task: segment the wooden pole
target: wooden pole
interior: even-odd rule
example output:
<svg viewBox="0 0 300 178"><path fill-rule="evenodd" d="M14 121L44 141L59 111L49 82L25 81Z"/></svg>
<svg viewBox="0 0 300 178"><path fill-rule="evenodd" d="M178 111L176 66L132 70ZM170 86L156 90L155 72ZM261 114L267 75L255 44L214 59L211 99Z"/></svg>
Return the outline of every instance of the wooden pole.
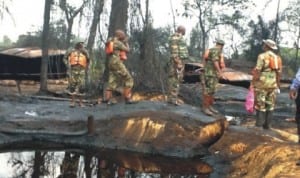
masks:
<svg viewBox="0 0 300 178"><path fill-rule="evenodd" d="M95 131L94 118L91 114L90 116L88 116L87 126L88 132L88 136L93 136L95 133Z"/></svg>

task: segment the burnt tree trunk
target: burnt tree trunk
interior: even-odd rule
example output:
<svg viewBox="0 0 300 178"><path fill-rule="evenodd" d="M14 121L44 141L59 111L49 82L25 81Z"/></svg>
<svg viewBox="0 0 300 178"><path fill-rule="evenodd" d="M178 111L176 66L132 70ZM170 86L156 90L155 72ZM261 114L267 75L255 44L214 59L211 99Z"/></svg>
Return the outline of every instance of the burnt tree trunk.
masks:
<svg viewBox="0 0 300 178"><path fill-rule="evenodd" d="M93 15L92 23L90 28L89 35L88 39L87 48L90 54L92 54L92 50L95 42L95 39L97 31L97 27L100 21L100 16L103 11L104 1L105 0L96 0L95 3Z"/></svg>
<svg viewBox="0 0 300 178"><path fill-rule="evenodd" d="M128 8L129 4L128 0L121 0L123 1L117 0L112 0L110 18L109 28L108 37L114 36L113 35L115 30L117 29L121 29L125 31L126 33L126 29L128 18Z"/></svg>
<svg viewBox="0 0 300 178"><path fill-rule="evenodd" d="M159 72L158 72L160 68L157 65L157 63L155 55L154 38L152 34L154 32L152 27L149 5L149 0L145 0L145 15L146 16L142 17L144 25L141 40L139 41L140 45L140 57L139 61L140 61L138 69L140 74L138 79L137 80L137 85L139 89L154 90L159 89L160 85L159 79L160 80Z"/></svg>
<svg viewBox="0 0 300 178"><path fill-rule="evenodd" d="M41 67L40 86L40 92L47 92L47 81L48 63L48 52L49 44L48 46L49 36L50 17L51 10L51 6L53 2L52 0L45 0L44 19L43 29L42 36L42 56Z"/></svg>

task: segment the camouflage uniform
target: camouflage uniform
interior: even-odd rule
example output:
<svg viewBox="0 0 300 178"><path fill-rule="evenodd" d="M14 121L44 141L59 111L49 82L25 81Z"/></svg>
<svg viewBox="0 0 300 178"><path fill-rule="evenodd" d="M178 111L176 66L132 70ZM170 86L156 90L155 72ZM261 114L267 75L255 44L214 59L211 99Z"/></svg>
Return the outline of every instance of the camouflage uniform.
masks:
<svg viewBox="0 0 300 178"><path fill-rule="evenodd" d="M179 93L180 84L183 80L184 70L184 60L188 59L189 56L187 46L182 34L178 33L174 33L169 39L169 45L171 56L170 60L168 64L168 93L167 91L168 102L175 103L177 102L177 98Z"/></svg>
<svg viewBox="0 0 300 178"><path fill-rule="evenodd" d="M107 90L111 90L112 91L116 89L118 87L119 83L120 82L124 83L124 87L126 88L130 88L131 89L133 87L134 83L133 79L126 67L120 58L119 54L121 50L125 50L127 49L125 45L120 41L115 38L113 40L113 47L114 49L113 54L109 55L108 58L108 72L109 70L108 83Z"/></svg>
<svg viewBox="0 0 300 178"><path fill-rule="evenodd" d="M79 54L81 53L86 56L87 61L88 63L89 57L87 50L83 49L81 50L75 49L71 49L73 50L69 50L64 57L64 63L66 64L68 71L68 88L70 93L74 94L74 92L77 94L81 94L81 95L85 93L85 83L86 71L88 69L80 65L70 65L69 61L69 57L71 53L76 52Z"/></svg>
<svg viewBox="0 0 300 178"><path fill-rule="evenodd" d="M222 61L223 53L222 55L222 50L225 43L223 40L217 40L216 43L216 47L212 48L208 50L208 54L205 54L204 63L204 71L200 77L202 78L200 78L202 85L202 110L204 114L209 115L211 116L215 114L219 114L219 111L213 108L214 98L213 94L214 95L216 91L216 87L218 83L219 79L220 71L218 71L222 69L222 64L221 66ZM219 67L219 69L216 68L215 63L218 63Z"/></svg>
<svg viewBox="0 0 300 178"><path fill-rule="evenodd" d="M277 70L271 69L269 65L270 64L270 60L269 60L271 56L276 56L280 58L280 57L270 50L268 50L258 56L257 63L254 70L255 71L253 79L252 84L254 88L255 100L255 104L256 114L257 116L255 125L258 127L262 127L261 126L265 129L269 129L271 125L272 117L275 104L276 96L276 89L279 88L278 83L279 82L277 77L281 74L281 67Z"/></svg>
<svg viewBox="0 0 300 178"><path fill-rule="evenodd" d="M214 95L215 91L216 91L216 87L218 83L218 78L217 71L214 65L214 62L216 62L220 63L220 57L222 53L221 49L215 48L211 48L209 51L209 55L205 65L204 68L204 72L201 79L204 83L203 90L203 94L208 95Z"/></svg>
<svg viewBox="0 0 300 178"><path fill-rule="evenodd" d="M272 70L269 66L269 60L268 60L270 55L277 55L272 52L272 51L268 51L263 53L258 56L257 63L255 69L258 71L260 71L260 75L258 80L253 81L253 85L255 93L255 109L261 111L265 112L266 111L270 111L274 110L276 95L275 91L278 87L276 77L276 72L281 72L281 68L279 71Z"/></svg>

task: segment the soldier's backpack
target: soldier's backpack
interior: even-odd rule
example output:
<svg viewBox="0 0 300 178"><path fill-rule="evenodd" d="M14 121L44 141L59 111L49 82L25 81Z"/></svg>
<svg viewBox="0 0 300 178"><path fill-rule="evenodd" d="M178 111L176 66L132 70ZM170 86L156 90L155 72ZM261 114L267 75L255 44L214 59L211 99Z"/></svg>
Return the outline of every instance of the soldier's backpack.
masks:
<svg viewBox="0 0 300 178"><path fill-rule="evenodd" d="M270 54L269 59L269 67L273 70L280 70L282 66L282 62L280 57L274 54Z"/></svg>
<svg viewBox="0 0 300 178"><path fill-rule="evenodd" d="M69 55L68 59L71 66L74 65L80 65L84 67L88 66L87 65L87 58L82 52L75 50L73 51L72 51Z"/></svg>
<svg viewBox="0 0 300 178"><path fill-rule="evenodd" d="M108 41L106 44L105 49L105 53L108 55L112 54L114 50L113 45L114 45L113 41ZM123 60L121 61L127 60L127 55L126 51L120 51L119 55L121 60Z"/></svg>
<svg viewBox="0 0 300 178"><path fill-rule="evenodd" d="M113 41L108 41L105 45L105 52L108 56L109 55L113 53Z"/></svg>

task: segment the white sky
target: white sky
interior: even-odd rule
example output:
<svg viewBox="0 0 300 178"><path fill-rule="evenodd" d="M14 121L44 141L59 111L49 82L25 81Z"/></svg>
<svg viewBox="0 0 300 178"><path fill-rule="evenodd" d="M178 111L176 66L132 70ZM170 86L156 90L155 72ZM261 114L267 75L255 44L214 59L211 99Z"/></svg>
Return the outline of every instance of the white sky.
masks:
<svg viewBox="0 0 300 178"><path fill-rule="evenodd" d="M35 31L41 27L43 23L44 0L11 0L14 2L9 3L9 7L15 21L14 24L13 20L6 15L2 21L0 19L0 41L2 41L3 36L6 35L13 41L17 40L18 36L21 34L25 34L30 31ZM154 27L165 26L172 23L172 17L170 4L170 0L151 0L150 3L152 13L154 20ZM271 6L267 9L263 9L263 5L268 0L255 0L257 8L253 9L253 13L249 16L252 18L256 18L258 14L262 15L267 20L275 18L276 12L277 0L272 0ZM187 32L189 32L196 22L196 20L190 19L186 19L182 17L177 17L175 23L185 25L187 29ZM178 9L179 13L182 13L183 11L181 6L182 0L172 0L173 6L174 9ZM289 0L282 0L281 5L285 7L288 3ZM79 0L77 0L69 0L75 2Z"/></svg>

